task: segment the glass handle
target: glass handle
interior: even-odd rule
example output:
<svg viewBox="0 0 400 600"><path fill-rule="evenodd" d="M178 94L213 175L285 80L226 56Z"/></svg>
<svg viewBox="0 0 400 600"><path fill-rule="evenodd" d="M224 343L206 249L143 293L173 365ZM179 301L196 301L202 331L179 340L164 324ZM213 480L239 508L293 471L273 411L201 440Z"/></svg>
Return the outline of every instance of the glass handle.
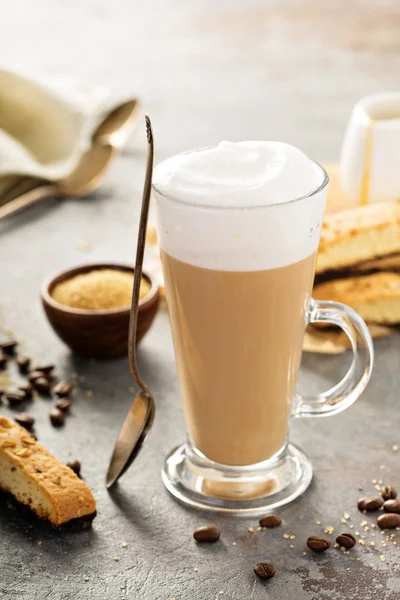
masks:
<svg viewBox="0 0 400 600"><path fill-rule="evenodd" d="M320 323L338 326L345 332L350 341L353 355L352 362L348 371L341 381L326 392L313 396L303 396L297 394L294 402L292 416L297 417L328 416L336 414L346 409L358 399L366 387L370 378L374 359L373 343L367 326L361 317L351 308L343 304L329 301L319 301L311 299L307 315L307 324Z"/></svg>

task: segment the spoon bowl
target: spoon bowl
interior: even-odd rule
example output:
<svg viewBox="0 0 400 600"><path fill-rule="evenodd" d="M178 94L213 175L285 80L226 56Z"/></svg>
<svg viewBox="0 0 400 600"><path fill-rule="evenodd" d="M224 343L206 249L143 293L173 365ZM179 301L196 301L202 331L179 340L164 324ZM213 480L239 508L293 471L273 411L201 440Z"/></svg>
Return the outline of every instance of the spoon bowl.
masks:
<svg viewBox="0 0 400 600"><path fill-rule="evenodd" d="M122 425L110 462L106 477L106 485L107 489L113 486L116 480L124 474L133 462L141 448L144 441L153 423L155 412L155 405L152 396L148 396L141 390L139 390Z"/></svg>
<svg viewBox="0 0 400 600"><path fill-rule="evenodd" d="M141 104L136 98L119 105L111 111L99 126L93 135L92 139L94 145L99 144L101 145L110 144L119 149L124 144L137 123L141 110Z"/></svg>
<svg viewBox="0 0 400 600"><path fill-rule="evenodd" d="M116 153L116 149L110 145L93 145L83 156L77 168L67 177L56 183L56 193L66 196L82 197L88 195L98 187L113 159Z"/></svg>

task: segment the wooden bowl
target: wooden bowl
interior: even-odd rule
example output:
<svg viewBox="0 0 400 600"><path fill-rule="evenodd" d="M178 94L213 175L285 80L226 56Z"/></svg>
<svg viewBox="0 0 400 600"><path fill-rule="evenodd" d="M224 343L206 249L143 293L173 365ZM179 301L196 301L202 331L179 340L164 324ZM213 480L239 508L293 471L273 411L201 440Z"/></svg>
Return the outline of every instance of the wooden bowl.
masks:
<svg viewBox="0 0 400 600"><path fill-rule="evenodd" d="M126 355L128 348L128 335L130 307L95 311L93 310L72 308L55 301L51 295L55 285L76 275L99 269L114 269L131 272L135 271L131 266L117 264L84 264L61 272L44 282L41 292L42 301L45 312L50 323L56 333L74 353L83 357L103 359L108 359ZM158 284L147 274L143 272L143 277L150 283L151 288L147 295L140 301L137 336L139 342L142 339L152 324L158 308L160 296Z"/></svg>

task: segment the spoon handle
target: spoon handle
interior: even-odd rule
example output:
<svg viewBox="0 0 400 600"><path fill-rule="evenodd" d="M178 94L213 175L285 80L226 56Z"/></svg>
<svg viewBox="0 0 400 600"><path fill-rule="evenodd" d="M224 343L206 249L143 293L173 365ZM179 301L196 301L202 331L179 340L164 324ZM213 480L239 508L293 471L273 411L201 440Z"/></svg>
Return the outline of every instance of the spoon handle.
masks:
<svg viewBox="0 0 400 600"><path fill-rule="evenodd" d="M28 206L29 206L43 199L57 194L56 185L48 184L36 187L11 200L2 206L0 208L0 220L17 212Z"/></svg>
<svg viewBox="0 0 400 600"><path fill-rule="evenodd" d="M145 115L146 130L147 138L147 154L145 178L139 227L134 275L134 282L130 315L128 346L129 365L134 380L147 396L151 396L150 391L141 378L137 365L137 357L136 340L138 316L139 295L146 238L147 226L150 202L152 178L154 158L154 143L151 122L149 116Z"/></svg>

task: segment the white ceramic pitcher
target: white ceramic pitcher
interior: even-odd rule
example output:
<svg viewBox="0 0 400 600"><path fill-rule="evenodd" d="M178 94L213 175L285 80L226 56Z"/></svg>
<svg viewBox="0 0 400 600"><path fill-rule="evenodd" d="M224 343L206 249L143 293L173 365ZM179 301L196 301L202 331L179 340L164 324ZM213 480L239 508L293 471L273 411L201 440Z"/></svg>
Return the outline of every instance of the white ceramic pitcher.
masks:
<svg viewBox="0 0 400 600"><path fill-rule="evenodd" d="M388 92L365 97L356 104L352 112L343 143L340 161L340 174L342 187L355 204L384 201L394 201L400 198L400 92Z"/></svg>

